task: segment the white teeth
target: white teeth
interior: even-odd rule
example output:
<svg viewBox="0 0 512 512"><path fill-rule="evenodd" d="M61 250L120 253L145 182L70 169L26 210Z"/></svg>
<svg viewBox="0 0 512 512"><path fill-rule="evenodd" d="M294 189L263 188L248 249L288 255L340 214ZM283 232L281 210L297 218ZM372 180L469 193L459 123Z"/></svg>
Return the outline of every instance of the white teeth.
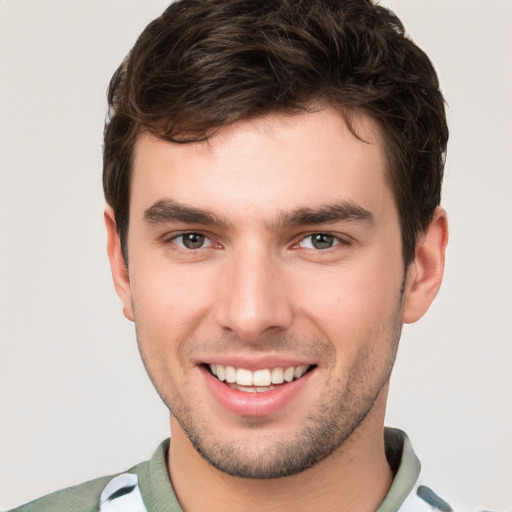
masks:
<svg viewBox="0 0 512 512"><path fill-rule="evenodd" d="M239 368L238 370L237 368L236 379L236 383L240 385L248 386L252 386L253 384L253 375L251 371L246 369Z"/></svg>
<svg viewBox="0 0 512 512"><path fill-rule="evenodd" d="M209 366L212 373L220 380L234 385L237 390L239 385L247 388L240 390L251 392L273 389L272 384L281 384L284 382L290 382L303 376L309 368L309 365L305 365L296 367L289 367L285 368L279 367L271 369L261 369L253 372L243 368L236 368L232 366L224 366L220 364L211 364Z"/></svg>
<svg viewBox="0 0 512 512"><path fill-rule="evenodd" d="M271 383L271 374L270 370L266 369L261 369L263 370L258 370L253 373L253 379L252 377L253 385L256 386L269 386Z"/></svg>
<svg viewBox="0 0 512 512"><path fill-rule="evenodd" d="M225 367L221 365L217 365L216 369L217 371L217 377L220 381L224 381L225 379Z"/></svg>
<svg viewBox="0 0 512 512"><path fill-rule="evenodd" d="M296 368L290 367L284 371L284 379L286 382L290 382L294 379L295 369Z"/></svg>
<svg viewBox="0 0 512 512"><path fill-rule="evenodd" d="M271 380L272 384L279 384L284 382L284 373L282 368L274 368L272 371L271 376Z"/></svg>
<svg viewBox="0 0 512 512"><path fill-rule="evenodd" d="M309 366L300 366L295 369L294 376L297 379L301 377L307 371L308 367Z"/></svg>
<svg viewBox="0 0 512 512"><path fill-rule="evenodd" d="M226 382L231 383L235 383L236 381L236 377L237 371L234 367L230 366L226 366L225 368L225 372Z"/></svg>
<svg viewBox="0 0 512 512"><path fill-rule="evenodd" d="M276 388L272 387L274 386L259 387L249 386L240 386L236 384L233 384L229 386L240 391L249 393L253 393L266 392Z"/></svg>

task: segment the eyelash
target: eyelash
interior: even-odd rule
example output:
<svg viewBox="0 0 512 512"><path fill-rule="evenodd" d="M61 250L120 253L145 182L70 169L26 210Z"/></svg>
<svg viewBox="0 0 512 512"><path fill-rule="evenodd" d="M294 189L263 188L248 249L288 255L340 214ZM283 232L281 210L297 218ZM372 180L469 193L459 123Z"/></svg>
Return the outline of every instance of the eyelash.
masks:
<svg viewBox="0 0 512 512"><path fill-rule="evenodd" d="M184 232L174 233L163 238L164 243L172 243L176 245L179 250L190 252L211 247L220 248L221 245L213 241L211 237L207 234L199 231L182 231ZM314 251L318 253L328 252L338 246L350 246L352 242L345 237L326 232L319 231L307 234L301 235L299 239L291 245L291 249L300 249L300 244L309 239L313 240L315 236L320 237L320 236L332 238L334 243L329 247L324 248L308 247L306 249ZM177 240L186 236L196 235L209 241L208 245L202 245L196 248L185 247L183 241L180 245ZM312 241L310 245L315 245Z"/></svg>
<svg viewBox="0 0 512 512"><path fill-rule="evenodd" d="M320 232L315 232L304 235L301 235L300 239L292 245L292 249L299 248L300 244L309 239L311 240L311 245L313 245L313 237L317 236L332 237L334 242L332 246L325 248L308 247L307 249L320 253L330 252L332 250L336 250L336 247L340 246L343 247L343 246L347 247L351 245L351 241L347 237L343 237L339 235L327 232L319 231Z"/></svg>
<svg viewBox="0 0 512 512"><path fill-rule="evenodd" d="M204 233L199 231L182 231L184 232L174 233L163 238L164 243L172 243L176 245L180 250L193 252L193 251L209 247L215 246L216 244L211 238L211 237ZM196 235L202 237L210 242L207 246L202 246L195 249L184 247L184 243L181 244L177 243L177 240L186 236Z"/></svg>

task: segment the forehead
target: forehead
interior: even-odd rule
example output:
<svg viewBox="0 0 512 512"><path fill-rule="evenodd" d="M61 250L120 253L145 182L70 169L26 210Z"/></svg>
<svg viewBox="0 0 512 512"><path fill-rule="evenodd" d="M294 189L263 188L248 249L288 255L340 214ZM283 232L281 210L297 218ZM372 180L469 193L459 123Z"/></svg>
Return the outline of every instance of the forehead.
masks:
<svg viewBox="0 0 512 512"><path fill-rule="evenodd" d="M384 201L389 201L391 194L386 182L386 162L377 128L367 117L353 117L353 127L357 138L348 127L342 115L329 108L312 113L303 113L294 115L277 113L237 123L222 129L209 139L201 143L177 144L164 141L146 133L141 135L136 143L131 188L131 212L145 210L158 200L167 199L215 211L221 211L226 215L261 216L270 215L278 210L287 210L343 200L356 202L366 208L377 207Z"/></svg>

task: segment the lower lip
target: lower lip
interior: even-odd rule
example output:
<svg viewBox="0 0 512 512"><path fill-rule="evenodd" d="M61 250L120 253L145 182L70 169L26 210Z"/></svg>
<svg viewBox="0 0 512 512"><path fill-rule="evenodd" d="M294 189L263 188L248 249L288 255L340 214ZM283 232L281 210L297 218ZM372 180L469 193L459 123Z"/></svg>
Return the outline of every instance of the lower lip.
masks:
<svg viewBox="0 0 512 512"><path fill-rule="evenodd" d="M263 392L245 392L233 389L213 376L206 368L202 367L200 369L211 393L218 402L226 409L235 414L244 416L257 417L267 416L279 412L294 400L310 379L315 370L310 371L300 378L289 383L285 383L277 386L271 390Z"/></svg>

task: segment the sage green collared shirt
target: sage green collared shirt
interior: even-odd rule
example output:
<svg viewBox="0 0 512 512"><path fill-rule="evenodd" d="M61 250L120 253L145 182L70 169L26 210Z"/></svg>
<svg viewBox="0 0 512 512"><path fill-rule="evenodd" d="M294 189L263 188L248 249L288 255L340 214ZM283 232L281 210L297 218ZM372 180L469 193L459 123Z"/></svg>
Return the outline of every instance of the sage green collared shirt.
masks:
<svg viewBox="0 0 512 512"><path fill-rule="evenodd" d="M10 512L183 512L172 487L166 468L166 456L170 440L165 440L157 449L150 460L139 464L123 473L94 480L50 494L13 510ZM427 485L422 482L421 465L406 434L400 430L385 428L386 456L395 473L394 481L387 495L376 512L465 512L455 508L439 496Z"/></svg>

